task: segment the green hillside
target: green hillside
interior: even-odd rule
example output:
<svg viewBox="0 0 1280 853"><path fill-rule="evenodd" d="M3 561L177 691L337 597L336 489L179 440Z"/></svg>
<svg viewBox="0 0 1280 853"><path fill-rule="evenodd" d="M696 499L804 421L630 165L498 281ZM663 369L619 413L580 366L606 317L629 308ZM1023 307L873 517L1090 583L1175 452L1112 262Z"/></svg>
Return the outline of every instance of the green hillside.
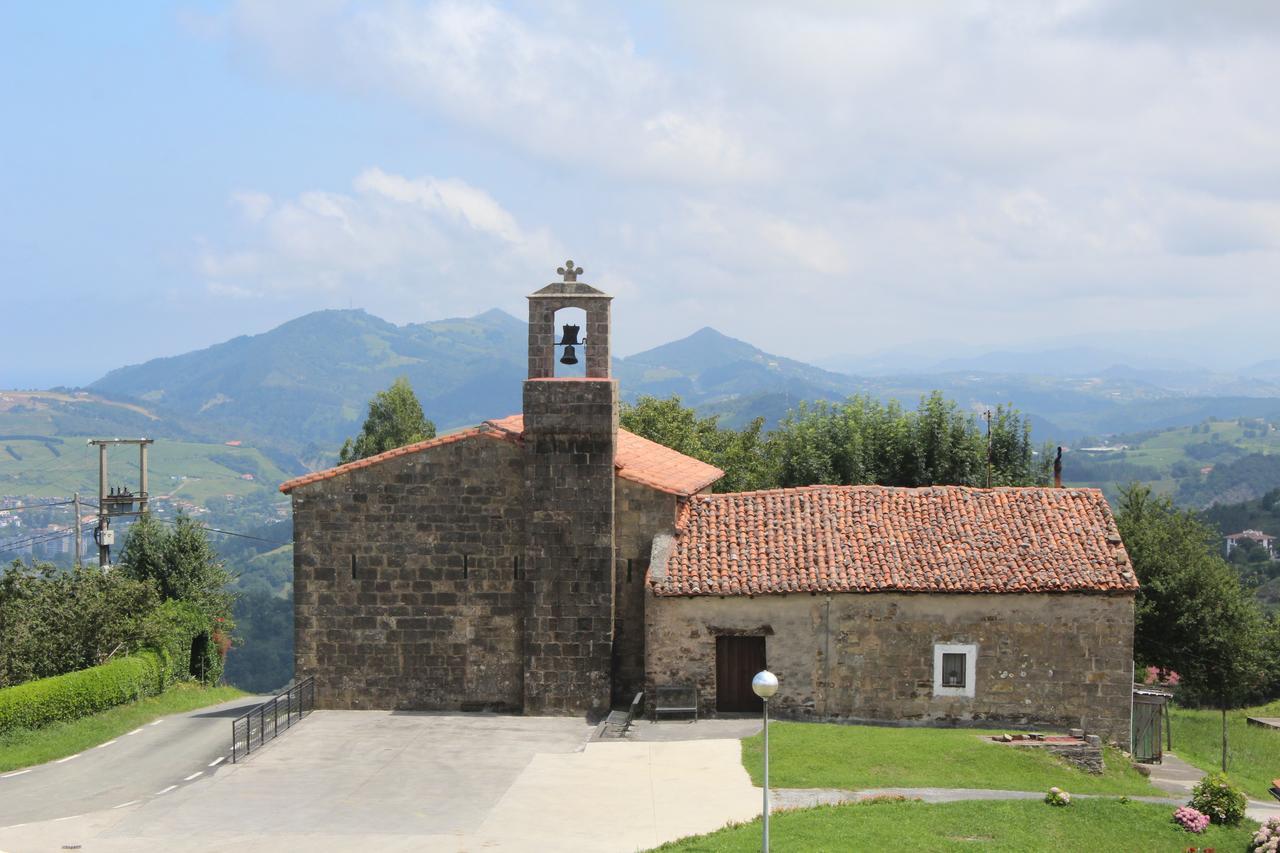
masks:
<svg viewBox="0 0 1280 853"><path fill-rule="evenodd" d="M1113 496L1120 485L1136 480L1146 482L1184 506L1202 508L1220 504L1231 504L1255 499L1280 485L1280 419L1243 417L1232 420L1206 420L1194 425L1102 438L1085 437L1066 457L1063 477L1071 484L1099 486Z"/></svg>

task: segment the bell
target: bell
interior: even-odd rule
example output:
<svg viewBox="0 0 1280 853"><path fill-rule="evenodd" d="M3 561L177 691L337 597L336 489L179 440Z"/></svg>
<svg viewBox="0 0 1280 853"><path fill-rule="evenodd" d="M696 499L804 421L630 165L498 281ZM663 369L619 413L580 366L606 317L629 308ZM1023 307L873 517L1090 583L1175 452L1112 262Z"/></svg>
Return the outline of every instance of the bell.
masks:
<svg viewBox="0 0 1280 853"><path fill-rule="evenodd" d="M563 327L563 334L562 339L558 345L565 346L578 346L583 344L578 339L578 334L581 328L576 325L565 324Z"/></svg>
<svg viewBox="0 0 1280 853"><path fill-rule="evenodd" d="M565 345L565 350L561 359L560 362L565 365L574 365L578 363L578 360L573 345Z"/></svg>

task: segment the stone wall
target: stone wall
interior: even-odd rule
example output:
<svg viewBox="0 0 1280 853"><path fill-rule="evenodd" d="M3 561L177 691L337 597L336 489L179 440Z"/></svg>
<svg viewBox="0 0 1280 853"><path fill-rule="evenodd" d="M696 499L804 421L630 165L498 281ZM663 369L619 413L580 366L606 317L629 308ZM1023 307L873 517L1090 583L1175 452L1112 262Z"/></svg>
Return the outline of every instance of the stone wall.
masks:
<svg viewBox="0 0 1280 853"><path fill-rule="evenodd" d="M524 460L519 445L487 436L476 436L295 488L293 492L296 674L316 676L317 707L345 709L520 709L523 701L523 583L517 579L524 554Z"/></svg>
<svg viewBox="0 0 1280 853"><path fill-rule="evenodd" d="M649 566L653 540L655 534L673 531L678 497L618 477L616 481L616 542L613 689L614 706L629 705L636 692L644 690L644 619L646 596L645 579Z"/></svg>
<svg viewBox="0 0 1280 853"><path fill-rule="evenodd" d="M617 417L617 383L607 379L535 379L524 382L524 423L528 597L526 608L524 710L533 714L600 714L609 709L611 697L614 573L614 493Z"/></svg>
<svg viewBox="0 0 1280 853"><path fill-rule="evenodd" d="M715 637L720 634L764 634L768 667L779 677L780 691L770 707L791 718L957 724L985 723L1052 728L1079 727L1128 745L1133 637L1133 597L1069 594L948 595L869 594L667 598L649 597L646 604L646 681L650 694L655 686L695 684L705 713L715 713ZM933 666L935 643L975 644L977 649L974 697L934 697Z"/></svg>

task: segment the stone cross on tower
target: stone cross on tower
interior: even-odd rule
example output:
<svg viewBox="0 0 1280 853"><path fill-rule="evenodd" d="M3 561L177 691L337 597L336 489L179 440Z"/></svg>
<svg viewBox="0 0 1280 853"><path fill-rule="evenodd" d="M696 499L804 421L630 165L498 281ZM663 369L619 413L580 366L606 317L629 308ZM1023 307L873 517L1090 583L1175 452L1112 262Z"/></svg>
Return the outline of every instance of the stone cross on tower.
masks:
<svg viewBox="0 0 1280 853"><path fill-rule="evenodd" d="M577 282L577 276L583 274L583 270L580 266L575 268L573 261L570 259L566 261L564 266L557 268L557 273L563 277L563 282Z"/></svg>

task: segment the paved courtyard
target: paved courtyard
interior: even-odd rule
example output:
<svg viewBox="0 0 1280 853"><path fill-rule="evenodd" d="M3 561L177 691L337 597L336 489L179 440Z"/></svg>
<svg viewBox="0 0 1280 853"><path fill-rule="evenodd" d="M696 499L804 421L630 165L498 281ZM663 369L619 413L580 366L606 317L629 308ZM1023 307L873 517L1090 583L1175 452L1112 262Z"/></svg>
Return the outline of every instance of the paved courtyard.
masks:
<svg viewBox="0 0 1280 853"><path fill-rule="evenodd" d="M576 719L484 715L319 711L243 764L219 766L211 776L134 805L0 831L0 851L59 851L71 844L88 853L149 850L202 851L253 849L325 851L632 851L757 815L760 797L739 762L738 722L732 726L638 723L651 738L589 743L595 729ZM663 740L678 732L698 740Z"/></svg>

